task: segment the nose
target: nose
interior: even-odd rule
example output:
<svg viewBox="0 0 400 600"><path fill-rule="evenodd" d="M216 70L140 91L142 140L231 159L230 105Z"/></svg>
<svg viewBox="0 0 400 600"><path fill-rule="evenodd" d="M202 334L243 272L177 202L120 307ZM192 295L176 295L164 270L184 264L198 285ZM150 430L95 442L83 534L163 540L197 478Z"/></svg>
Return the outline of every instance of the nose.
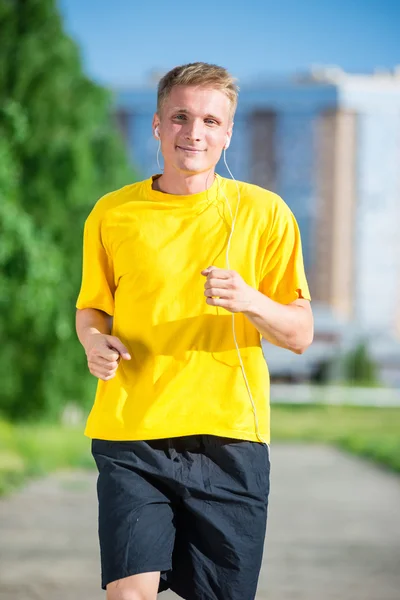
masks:
<svg viewBox="0 0 400 600"><path fill-rule="evenodd" d="M197 121L198 120L194 120L190 122L189 122L187 126L185 134L185 138L189 141L200 141L202 138L202 123Z"/></svg>

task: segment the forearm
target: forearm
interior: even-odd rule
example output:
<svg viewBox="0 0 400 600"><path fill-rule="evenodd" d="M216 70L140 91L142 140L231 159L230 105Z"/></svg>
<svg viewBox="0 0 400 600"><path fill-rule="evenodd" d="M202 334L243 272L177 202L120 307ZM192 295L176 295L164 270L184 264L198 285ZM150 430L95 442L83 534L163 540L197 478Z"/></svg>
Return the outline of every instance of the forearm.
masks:
<svg viewBox="0 0 400 600"><path fill-rule="evenodd" d="M109 335L111 331L111 326L112 318L106 313L96 309L86 308L81 310L76 310L76 330L78 338L84 348L87 348L89 337L94 334L105 334Z"/></svg>
<svg viewBox="0 0 400 600"><path fill-rule="evenodd" d="M306 307L292 304L284 305L277 303L256 290L254 290L254 294L249 309L243 312L266 340L273 344L290 350L298 354L302 354L307 349L311 343L313 338L313 320L311 311L306 309Z"/></svg>

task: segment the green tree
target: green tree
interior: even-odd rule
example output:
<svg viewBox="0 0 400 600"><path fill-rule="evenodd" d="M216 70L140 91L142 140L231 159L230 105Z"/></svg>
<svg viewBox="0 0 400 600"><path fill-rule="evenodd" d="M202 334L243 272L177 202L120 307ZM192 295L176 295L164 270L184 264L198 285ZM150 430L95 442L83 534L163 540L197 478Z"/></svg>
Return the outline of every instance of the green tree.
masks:
<svg viewBox="0 0 400 600"><path fill-rule="evenodd" d="M356 347L345 356L343 363L343 376L346 382L356 385L367 386L374 386L379 384L379 377L377 365L374 362L369 353L367 343L361 341Z"/></svg>
<svg viewBox="0 0 400 600"><path fill-rule="evenodd" d="M75 302L80 283L83 222L95 202L103 194L132 181L135 175L129 166L123 143L116 130L111 93L88 79L84 74L77 45L64 33L55 0L0 0L0 331L2 343L0 354L0 411L16 419L58 414L63 405L71 400L86 406L92 401L93 379L87 373L83 352L76 339L74 325Z"/></svg>

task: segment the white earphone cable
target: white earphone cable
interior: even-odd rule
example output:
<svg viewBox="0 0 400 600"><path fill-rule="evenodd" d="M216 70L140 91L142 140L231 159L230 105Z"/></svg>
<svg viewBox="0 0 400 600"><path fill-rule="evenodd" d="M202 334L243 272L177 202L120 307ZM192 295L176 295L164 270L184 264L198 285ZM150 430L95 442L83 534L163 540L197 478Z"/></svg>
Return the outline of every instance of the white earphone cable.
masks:
<svg viewBox="0 0 400 600"><path fill-rule="evenodd" d="M159 157L161 146L161 141L162 140L158 139L157 157L157 164L160 172L164 171L163 170L161 167L159 159Z"/></svg>
<svg viewBox="0 0 400 600"><path fill-rule="evenodd" d="M232 329L234 341L236 348L243 376L249 397L251 403L254 416L256 435L259 441L269 447L269 445L262 437L259 431L259 425L257 411L246 374L239 346L237 342L235 327L235 313L232 313ZM227 197L219 185L218 189L220 190L226 201L231 215L232 221L231 231L228 240L226 251L226 261L227 269L230 270L229 253L232 236L235 228L238 211L241 199L239 185L230 170L226 160L226 151L224 148L224 153L223 155L226 168L232 179L235 183L237 190L237 204L234 218L229 201Z"/></svg>

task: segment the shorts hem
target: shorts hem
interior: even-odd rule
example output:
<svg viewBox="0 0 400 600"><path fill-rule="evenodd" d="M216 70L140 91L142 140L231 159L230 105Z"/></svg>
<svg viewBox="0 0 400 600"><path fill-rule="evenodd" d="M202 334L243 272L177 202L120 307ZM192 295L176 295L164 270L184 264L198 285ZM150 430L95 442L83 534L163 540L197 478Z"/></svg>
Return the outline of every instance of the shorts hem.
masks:
<svg viewBox="0 0 400 600"><path fill-rule="evenodd" d="M101 587L104 590L106 590L106 586L111 583L134 575L150 572L164 572L168 571L172 569L172 561L166 565L154 564L148 565L144 565L130 569L113 578L110 580L102 580Z"/></svg>

